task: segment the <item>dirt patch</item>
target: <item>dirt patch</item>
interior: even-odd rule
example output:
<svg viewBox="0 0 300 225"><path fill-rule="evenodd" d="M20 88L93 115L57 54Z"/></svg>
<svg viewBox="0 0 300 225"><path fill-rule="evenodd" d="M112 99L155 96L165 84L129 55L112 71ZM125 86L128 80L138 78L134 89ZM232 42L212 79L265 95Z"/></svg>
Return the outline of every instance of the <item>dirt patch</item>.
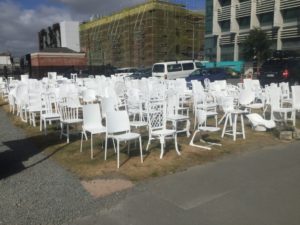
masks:
<svg viewBox="0 0 300 225"><path fill-rule="evenodd" d="M85 181L81 181L81 183L86 190L95 198L97 198L107 196L115 192L117 192L125 190L133 187L133 183L127 180L121 179L95 179L97 180Z"/></svg>

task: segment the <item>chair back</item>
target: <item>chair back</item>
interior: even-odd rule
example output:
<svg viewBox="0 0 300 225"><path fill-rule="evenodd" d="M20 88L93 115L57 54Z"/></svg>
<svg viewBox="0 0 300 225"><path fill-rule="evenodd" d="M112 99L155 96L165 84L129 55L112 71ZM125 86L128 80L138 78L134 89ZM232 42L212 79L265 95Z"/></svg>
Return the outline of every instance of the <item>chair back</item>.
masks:
<svg viewBox="0 0 300 225"><path fill-rule="evenodd" d="M151 130L155 130L164 129L166 126L166 105L165 101L150 101L148 104L148 121L149 129Z"/></svg>
<svg viewBox="0 0 300 225"><path fill-rule="evenodd" d="M111 134L116 133L124 132L128 132L130 131L130 127L129 118L127 111L110 111L106 116L106 123L107 133Z"/></svg>
<svg viewBox="0 0 300 225"><path fill-rule="evenodd" d="M87 89L83 91L82 95L82 99L83 103L94 103L92 102L96 101L97 97L96 99L96 91L93 89Z"/></svg>
<svg viewBox="0 0 300 225"><path fill-rule="evenodd" d="M100 111L100 107L99 104L86 104L88 105L83 105L83 109L82 107L83 113L83 126L85 127L89 127L102 126L102 120Z"/></svg>
<svg viewBox="0 0 300 225"><path fill-rule="evenodd" d="M292 92L292 102L293 108L298 109L296 110L300 110L300 85L296 85L298 86L291 86Z"/></svg>

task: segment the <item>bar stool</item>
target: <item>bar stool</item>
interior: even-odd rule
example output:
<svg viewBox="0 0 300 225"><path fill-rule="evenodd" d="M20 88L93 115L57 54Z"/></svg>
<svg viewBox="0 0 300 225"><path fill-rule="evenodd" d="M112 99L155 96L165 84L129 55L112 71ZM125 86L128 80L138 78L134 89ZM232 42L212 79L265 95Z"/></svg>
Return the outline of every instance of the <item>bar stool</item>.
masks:
<svg viewBox="0 0 300 225"><path fill-rule="evenodd" d="M223 128L222 135L221 137L223 138L225 134L233 136L233 140L236 141L236 136L238 135L242 135L243 139L245 139L244 119L244 114L248 112L247 111L236 109L238 110L233 110L227 113L224 126ZM239 115L240 117L240 122L241 130L237 131L237 122ZM231 126L231 129L227 129L228 119Z"/></svg>

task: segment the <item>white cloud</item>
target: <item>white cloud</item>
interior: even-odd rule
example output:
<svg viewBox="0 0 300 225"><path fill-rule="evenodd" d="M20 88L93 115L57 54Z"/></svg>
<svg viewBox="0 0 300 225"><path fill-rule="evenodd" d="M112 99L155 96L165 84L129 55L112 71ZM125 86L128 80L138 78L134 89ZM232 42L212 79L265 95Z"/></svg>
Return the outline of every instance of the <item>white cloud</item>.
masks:
<svg viewBox="0 0 300 225"><path fill-rule="evenodd" d="M50 26L51 24L65 20L71 20L72 17L70 12L67 10L49 6L41 6L34 9L24 9L19 5L15 4L11 1L0 2L0 52L8 51L12 52L14 56L19 55L23 55L38 50L38 32L43 28Z"/></svg>
<svg viewBox="0 0 300 225"><path fill-rule="evenodd" d="M9 0L0 1L0 53L8 51L12 52L14 56L20 56L38 50L38 32L42 29L52 25L54 23L60 22L64 20L73 20L82 21L87 19L96 14L101 15L106 15L119 10L125 7L129 7L147 1L145 0L77 0L48 0L48 3L59 3L61 4L45 5L41 0L40 5L32 9L25 9L20 5L13 1ZM65 6L63 7L58 7L58 5Z"/></svg>
<svg viewBox="0 0 300 225"><path fill-rule="evenodd" d="M146 2L146 0L83 0L85 1L79 0L51 0L57 2L62 3L68 7L75 13L92 16L90 15L95 14L104 14L106 15L120 10L125 7L128 7L133 6L140 3Z"/></svg>

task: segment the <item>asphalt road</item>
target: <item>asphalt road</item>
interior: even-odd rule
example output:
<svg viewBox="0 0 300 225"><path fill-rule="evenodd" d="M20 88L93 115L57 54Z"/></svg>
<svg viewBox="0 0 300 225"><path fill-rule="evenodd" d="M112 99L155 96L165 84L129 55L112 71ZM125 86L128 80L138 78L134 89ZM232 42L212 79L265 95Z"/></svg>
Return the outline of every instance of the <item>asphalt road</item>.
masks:
<svg viewBox="0 0 300 225"><path fill-rule="evenodd" d="M110 210L100 210L95 214L78 219L70 224L83 225L97 224L114 225L122 224L127 225L168 225L252 225L300 225L300 141L292 143L261 149L251 152L230 156L224 159L201 166L192 168L184 172L160 178L139 186Z"/></svg>

